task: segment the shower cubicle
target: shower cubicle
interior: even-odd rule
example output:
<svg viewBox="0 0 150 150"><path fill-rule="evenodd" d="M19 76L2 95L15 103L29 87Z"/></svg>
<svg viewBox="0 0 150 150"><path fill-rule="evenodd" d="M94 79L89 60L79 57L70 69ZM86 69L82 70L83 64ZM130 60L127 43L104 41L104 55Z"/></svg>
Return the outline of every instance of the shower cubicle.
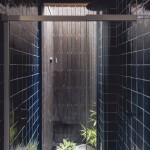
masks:
<svg viewBox="0 0 150 150"><path fill-rule="evenodd" d="M105 135L104 130L106 125L103 119L111 117L104 114L104 109L108 109L108 105L103 103L103 99L106 95L107 83L104 87L104 82L108 80L108 76L103 76L111 73L112 69L108 72L105 67L110 63L107 58L109 55L109 49L115 49L117 40L115 36L117 21L129 21L136 20L136 16L103 16L101 11L98 16L96 12L92 12L86 9L84 5L52 5L45 4L42 10L42 16L30 16L22 16L18 17L17 11L14 16L3 16L1 17L4 22L4 53L4 96L5 100L4 109L4 122L5 126L4 133L4 149L18 150L16 148L23 148L33 146L44 150L57 149L60 144L65 140L73 142L78 146L82 144L86 144L90 146L94 149L99 149L105 144L103 140ZM111 123L115 125L117 121L117 116ZM110 131L107 125L106 130ZM37 7L31 9L35 11ZM15 12L13 9L9 11Z"/></svg>
<svg viewBox="0 0 150 150"><path fill-rule="evenodd" d="M10 89L5 91L5 95L8 100L6 105L5 103L5 116L10 117L4 122L10 127L4 130L4 134L9 133L8 137L5 134L5 138L9 139L8 144L11 150L16 150L20 148L33 146L37 147L41 144L43 149L55 149L65 139L73 142L77 145L86 144L86 137L84 128L94 129L95 138L96 140L96 123L93 127L94 119L96 122L96 79L97 81L96 72L96 59L96 22L76 21L64 21L46 20L40 23L33 20L29 20L23 16L23 21L15 21L16 18L10 17L10 21L5 23L4 28L5 41L4 48L10 50L4 54L6 63L4 63L5 73L5 89ZM66 6L45 6L41 13L45 16L67 16L84 16L91 13L83 6L70 7Z"/></svg>
<svg viewBox="0 0 150 150"><path fill-rule="evenodd" d="M54 21L52 22L42 22L43 38L43 54L47 56L47 60L43 59L43 67L48 67L49 71L49 75L45 74L46 75L44 79L43 84L47 84L48 80L50 82L48 90L49 95L43 104L43 113L45 113L43 122L48 121L47 117L51 120L49 123L50 130L51 131L47 132L47 128L43 129L43 143L49 135L49 146L57 146L58 144L63 142L63 139L67 139L74 142L78 145L82 143L87 143L82 134L81 130L83 130L82 126L89 127L90 111L96 111L96 71L96 60L97 62L96 53L96 22L87 23L84 21L77 21L79 22L71 21ZM51 6L49 11L49 7L45 7L44 14L49 15L65 16L79 16L91 13L82 6L70 7L66 6L62 7ZM47 54L45 54L45 48L47 48ZM49 110L49 114L45 111L45 110Z"/></svg>

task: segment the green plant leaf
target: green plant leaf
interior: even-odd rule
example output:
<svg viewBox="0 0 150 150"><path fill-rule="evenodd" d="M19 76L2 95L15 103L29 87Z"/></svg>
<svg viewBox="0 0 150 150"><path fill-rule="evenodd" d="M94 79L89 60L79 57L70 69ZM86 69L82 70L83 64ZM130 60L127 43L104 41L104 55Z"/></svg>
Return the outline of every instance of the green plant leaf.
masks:
<svg viewBox="0 0 150 150"><path fill-rule="evenodd" d="M60 143L59 146L56 147L56 150L75 150L76 144L71 141L70 141L67 139L63 139L63 143Z"/></svg>
<svg viewBox="0 0 150 150"><path fill-rule="evenodd" d="M86 127L81 124L81 129L82 127L81 131L81 135L84 137L82 141L84 141L86 138L87 143L93 147L95 150L96 146L96 140L97 142L96 137L96 123L97 125L96 116L96 111L90 110L90 114L89 123L91 123L90 126L92 127L88 128Z"/></svg>

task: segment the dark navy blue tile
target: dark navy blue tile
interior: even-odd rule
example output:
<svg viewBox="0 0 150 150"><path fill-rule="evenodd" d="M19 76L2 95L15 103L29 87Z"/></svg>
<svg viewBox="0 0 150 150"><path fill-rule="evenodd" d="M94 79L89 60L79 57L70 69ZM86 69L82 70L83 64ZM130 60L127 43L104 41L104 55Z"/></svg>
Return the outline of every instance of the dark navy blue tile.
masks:
<svg viewBox="0 0 150 150"><path fill-rule="evenodd" d="M144 112L144 124L149 130L150 128L150 118L149 120L150 116L147 112Z"/></svg>
<svg viewBox="0 0 150 150"><path fill-rule="evenodd" d="M144 66L144 79L149 80L150 80L150 66Z"/></svg>
<svg viewBox="0 0 150 150"><path fill-rule="evenodd" d="M144 150L149 150L150 149L150 145L148 145L145 141L144 144Z"/></svg>
<svg viewBox="0 0 150 150"><path fill-rule="evenodd" d="M144 64L150 64L150 58L149 60L150 56L150 49L146 50L144 52Z"/></svg>
<svg viewBox="0 0 150 150"><path fill-rule="evenodd" d="M150 98L149 98L145 96L144 97L144 107L145 111L149 112L150 114Z"/></svg>
<svg viewBox="0 0 150 150"><path fill-rule="evenodd" d="M150 87L150 82L148 82L144 81L144 94L148 96L150 96L150 89L149 91Z"/></svg>
<svg viewBox="0 0 150 150"><path fill-rule="evenodd" d="M146 128L144 128L144 141L148 144L150 144L150 130L149 130Z"/></svg>

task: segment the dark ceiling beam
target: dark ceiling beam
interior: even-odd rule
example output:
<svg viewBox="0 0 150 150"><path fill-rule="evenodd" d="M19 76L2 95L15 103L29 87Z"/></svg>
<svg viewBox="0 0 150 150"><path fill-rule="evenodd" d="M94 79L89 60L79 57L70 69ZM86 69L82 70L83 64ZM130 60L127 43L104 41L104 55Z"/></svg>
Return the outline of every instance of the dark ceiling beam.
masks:
<svg viewBox="0 0 150 150"><path fill-rule="evenodd" d="M83 6L81 7L85 7L89 4L87 3L44 3L44 6L53 6L62 7L63 6L64 7L66 6L69 7L67 6L72 7L76 7L74 6L78 7L76 6L80 7Z"/></svg>
<svg viewBox="0 0 150 150"><path fill-rule="evenodd" d="M86 3L96 1L98 0L43 0L44 3Z"/></svg>

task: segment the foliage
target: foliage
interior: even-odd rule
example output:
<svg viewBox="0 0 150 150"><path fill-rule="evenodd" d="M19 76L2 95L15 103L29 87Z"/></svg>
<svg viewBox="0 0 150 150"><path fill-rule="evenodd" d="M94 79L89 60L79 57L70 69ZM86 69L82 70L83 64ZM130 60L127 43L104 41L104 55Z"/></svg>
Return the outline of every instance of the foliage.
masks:
<svg viewBox="0 0 150 150"><path fill-rule="evenodd" d="M38 149L38 145L36 141L30 141L27 146L23 146L19 145L14 149L16 150L37 150Z"/></svg>
<svg viewBox="0 0 150 150"><path fill-rule="evenodd" d="M37 142L33 141L31 141L31 143L30 141L26 147L26 150L37 150L38 146Z"/></svg>
<svg viewBox="0 0 150 150"><path fill-rule="evenodd" d="M80 125L82 126L81 135L85 138L82 140L85 140L86 138L87 143L93 147L94 148L96 148L96 140L97 142L96 135L96 123L97 125L96 116L96 112L92 110L91 109L90 114L91 112L89 120L90 126L90 128L84 127L86 126Z"/></svg>
<svg viewBox="0 0 150 150"><path fill-rule="evenodd" d="M76 144L73 142L66 139L63 139L63 143L60 143L59 146L56 147L56 150L75 150L76 148Z"/></svg>
<svg viewBox="0 0 150 150"><path fill-rule="evenodd" d="M93 124L91 125L96 128L97 121L96 120L96 111L91 110L90 112L91 114L90 115L89 122Z"/></svg>
<svg viewBox="0 0 150 150"><path fill-rule="evenodd" d="M17 150L25 150L25 147L19 145L14 149Z"/></svg>
<svg viewBox="0 0 150 150"><path fill-rule="evenodd" d="M12 143L14 139L17 132L17 129L12 127L11 129L10 127L10 143Z"/></svg>

